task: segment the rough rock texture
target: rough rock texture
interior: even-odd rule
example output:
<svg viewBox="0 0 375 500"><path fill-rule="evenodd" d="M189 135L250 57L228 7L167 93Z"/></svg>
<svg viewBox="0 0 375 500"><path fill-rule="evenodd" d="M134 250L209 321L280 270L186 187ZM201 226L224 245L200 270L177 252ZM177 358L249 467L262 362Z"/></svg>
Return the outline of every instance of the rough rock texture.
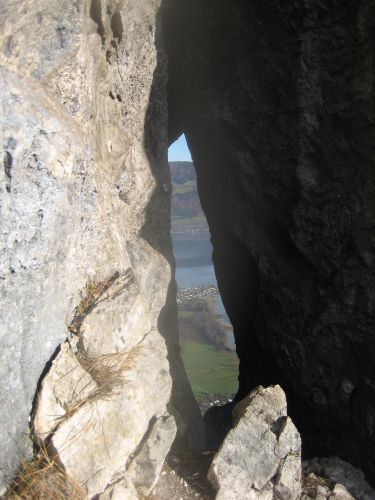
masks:
<svg viewBox="0 0 375 500"><path fill-rule="evenodd" d="M140 493L148 492L157 478L176 433L175 419L166 412L172 384L169 372L166 346L145 315L133 275L129 272L108 284L108 288L80 319L77 336L64 344L43 381L39 392L33 424L34 434L48 444L58 456L68 475L86 488L89 497L102 493L126 474ZM110 323L111 329L104 328ZM143 312L143 318L138 315Z"/></svg>
<svg viewBox="0 0 375 500"><path fill-rule="evenodd" d="M156 421L141 448L131 463L129 470L129 475L137 489L142 495L146 496L150 493L158 478L165 458L170 448L171 441L170 437L175 437L177 429L175 419L170 415L162 416L157 422Z"/></svg>
<svg viewBox="0 0 375 500"><path fill-rule="evenodd" d="M327 458L315 458L303 464L305 473L312 475L316 475L327 478L336 484L332 494L337 496L346 494L350 496L351 495L356 499L371 500L375 500L375 492L366 481L362 472L354 467L350 464L336 457L331 457ZM348 493L344 493L346 489Z"/></svg>
<svg viewBox="0 0 375 500"><path fill-rule="evenodd" d="M309 500L311 499L318 500L356 500L348 491L345 486L339 483L335 484L325 478L316 476L313 472L304 477L303 492L301 496L301 500Z"/></svg>
<svg viewBox="0 0 375 500"><path fill-rule="evenodd" d="M194 406L179 355L173 294L171 244L169 235L170 217L170 183L167 163L166 62L160 42L159 0L8 0L0 4L0 90L2 165L0 172L0 212L1 238L0 280L1 308L0 343L0 376L2 384L0 403L0 488L29 449L28 420L38 383L48 371L57 348L71 332L77 334L77 324L71 319L82 307L83 296L98 283L110 282L109 292L87 310L79 332L81 352L112 355L115 351L126 351L138 342L142 352L132 372L134 378L109 400L102 393L96 406L104 412L103 425L111 425L111 441L120 440L123 460L141 443L150 423L168 415L167 404L171 396L171 376L179 388L173 401L183 418L200 414ZM63 419L52 438L61 450L61 441L74 420L90 412L87 406L69 415L70 398L82 379L90 376L77 361L75 350L66 344L56 359L50 378L73 365L75 378L70 386L49 388L47 379L41 397L55 407L54 417ZM99 464L82 461L82 472L67 452L64 461L67 468L84 477ZM50 414L39 407L37 419L49 434L54 424L47 421ZM78 392L86 398L97 389L98 380L94 378ZM91 493L113 474L111 469L91 481L99 484L89 487ZM193 437L201 442L200 423L195 421ZM122 281L130 272L133 277L130 292ZM95 424L90 431L96 439L100 421L94 417Z"/></svg>
<svg viewBox="0 0 375 500"><path fill-rule="evenodd" d="M216 498L220 500L255 499L267 499L294 500L300 498L301 492L301 442L299 434L287 414L287 408L285 394L279 386L265 388L261 387L256 389L240 402L233 411L235 422L233 428L228 434L218 452L214 458L208 476L211 482L218 492Z"/></svg>
<svg viewBox="0 0 375 500"><path fill-rule="evenodd" d="M240 398L257 385L281 384L288 396L289 412L301 433L306 454L312 456L339 455L367 472L369 480L375 478L375 382L374 373L375 345L375 149L374 130L375 96L374 91L375 5L373 0L351 0L347 2L324 0L318 2L270 0L266 2L242 0L168 0L164 18L166 44L170 62L169 100L171 141L185 131L197 171L199 195L211 229L216 274L224 303L233 325L240 362Z"/></svg>
<svg viewBox="0 0 375 500"><path fill-rule="evenodd" d="M99 495L98 500L138 500L139 497L135 488L131 481L127 477L120 482L109 488L107 492Z"/></svg>
<svg viewBox="0 0 375 500"><path fill-rule="evenodd" d="M329 497L330 500L354 500L354 499L343 485L339 484L336 484L331 495Z"/></svg>

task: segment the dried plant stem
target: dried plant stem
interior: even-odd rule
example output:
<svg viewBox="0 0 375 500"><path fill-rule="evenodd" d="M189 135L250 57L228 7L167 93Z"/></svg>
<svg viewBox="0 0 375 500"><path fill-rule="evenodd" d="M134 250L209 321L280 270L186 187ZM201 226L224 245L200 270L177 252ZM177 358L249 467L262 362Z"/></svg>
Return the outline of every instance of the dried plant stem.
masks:
<svg viewBox="0 0 375 500"><path fill-rule="evenodd" d="M87 498L85 492L73 479L68 476L56 457L51 457L45 445L41 444L37 453L31 462L24 461L21 465L18 474L13 480L5 498L11 500L21 499L26 500L67 500L82 500Z"/></svg>

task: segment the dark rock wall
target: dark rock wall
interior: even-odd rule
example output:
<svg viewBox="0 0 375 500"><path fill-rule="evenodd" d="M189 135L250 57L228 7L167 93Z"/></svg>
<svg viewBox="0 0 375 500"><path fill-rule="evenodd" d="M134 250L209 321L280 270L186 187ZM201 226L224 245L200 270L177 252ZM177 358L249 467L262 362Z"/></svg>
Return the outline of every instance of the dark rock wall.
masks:
<svg viewBox="0 0 375 500"><path fill-rule="evenodd" d="M171 141L185 131L197 170L199 195L211 229L215 267L222 296L234 328L240 362L240 398L258 384L280 383L286 392L291 415L302 434L305 454L337 454L362 467L370 479L375 477L375 166L374 116L375 0L342 1L166 0L164 4L164 30L170 70L169 91L170 132Z"/></svg>

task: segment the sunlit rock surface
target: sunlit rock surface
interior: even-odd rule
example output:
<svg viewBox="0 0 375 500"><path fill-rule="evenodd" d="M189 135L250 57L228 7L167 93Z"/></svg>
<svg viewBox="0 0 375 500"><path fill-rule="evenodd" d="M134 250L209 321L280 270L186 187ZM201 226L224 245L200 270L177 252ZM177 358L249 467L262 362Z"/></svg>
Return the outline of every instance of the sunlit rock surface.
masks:
<svg viewBox="0 0 375 500"><path fill-rule="evenodd" d="M173 417L168 414L167 406L172 385L167 358L167 348L157 331L151 327L147 318L143 323L137 316L137 309L143 309L137 303L138 291L132 275L128 273L114 280L98 300L82 317L77 336L63 345L42 383L38 396L35 418L33 422L34 433L37 438L46 442L57 454L68 475L87 489L89 497L105 491L125 475L134 476L137 489L142 493L153 485L176 434L176 425ZM132 330L131 336L127 331L129 324ZM147 447L153 450L148 453L144 451ZM109 324L111 329L104 327ZM91 325L90 329L84 327Z"/></svg>
<svg viewBox="0 0 375 500"><path fill-rule="evenodd" d="M149 426L166 421L171 430L159 458L160 463L174 437L168 418L167 404L172 395L172 378L179 388L173 402L183 419L190 425L186 415L198 415L179 356L173 293L170 227L170 185L167 158L166 62L160 38L159 1L54 0L20 1L7 0L0 5L0 78L2 166L0 170L1 232L0 291L1 295L0 372L2 386L0 402L1 486L10 479L19 461L30 453L29 418L39 381L43 384L37 419L41 434L54 432L53 441L67 470L81 480L100 470L86 485L90 494L101 493L119 467L121 461L124 469L128 457L142 441ZM77 383L90 376L78 362L75 351L66 344L53 365L49 363L59 345L70 335L81 338L83 352L109 355L122 351L127 352L137 343L140 348L126 384L118 388L110 398L102 394L93 407L85 405L71 414L69 408L76 398ZM80 332L72 320L88 289L113 278L105 295L99 294L82 322ZM48 384L71 365L76 378L66 388ZM80 431L71 451L64 440L70 429ZM83 399L96 390L97 381L92 378L79 395ZM192 435L197 442L202 441L198 419ZM120 282L131 271L131 287ZM51 414L58 420L58 426L52 430ZM85 419L90 421L89 430L81 428ZM99 433L103 442L98 453Z"/></svg>
<svg viewBox="0 0 375 500"><path fill-rule="evenodd" d="M213 460L208 476L213 485L217 490L216 500L244 499L253 500L258 499L271 500L275 498L282 500L295 500L301 497L301 440L297 430L288 416L285 394L279 386L265 388L261 387L256 389L238 404L234 410L234 416L235 422Z"/></svg>

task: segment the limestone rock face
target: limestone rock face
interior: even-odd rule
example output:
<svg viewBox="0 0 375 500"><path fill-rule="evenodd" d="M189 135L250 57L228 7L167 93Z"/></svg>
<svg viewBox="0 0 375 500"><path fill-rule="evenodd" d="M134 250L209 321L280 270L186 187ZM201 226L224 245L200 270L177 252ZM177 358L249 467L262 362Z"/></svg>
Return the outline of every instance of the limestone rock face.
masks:
<svg viewBox="0 0 375 500"><path fill-rule="evenodd" d="M218 492L216 499L269 499L294 500L300 498L301 492L301 440L298 432L287 414L287 408L285 395L279 386L265 388L261 387L256 389L237 405L234 410L234 424L214 458L208 475L209 479Z"/></svg>
<svg viewBox="0 0 375 500"><path fill-rule="evenodd" d="M34 426L40 437L51 436L65 467L80 480L100 470L86 485L90 494L99 493L135 451L154 422L169 422L163 454L174 438L166 406L171 397L172 377L191 415L197 415L178 352L172 277L173 262L169 232L169 174L167 162L166 66L161 43L158 0L8 0L0 5L0 90L2 166L0 170L0 283L1 305L0 344L0 376L2 384L0 403L0 490L31 446L28 437L28 421L39 380L41 389ZM107 395L97 370L91 370L87 360L99 359L110 364L129 353L133 356L131 369L126 368L126 383L115 384ZM65 441L75 433L73 448L69 451ZM95 292L106 282L109 286L100 295ZM111 366L121 379L121 369ZM87 299L93 292L96 300ZM63 343L60 353L54 351ZM98 445L97 455L92 444Z"/></svg>
<svg viewBox="0 0 375 500"><path fill-rule="evenodd" d="M139 310L143 311L139 298L138 290L132 273L128 272L107 284L108 288L87 311L82 313L77 326L78 333L69 341L64 344L43 381L37 399L33 430L36 438L45 442L54 450L69 476L86 488L89 498L102 493L124 476L135 477L135 486L141 492L154 484L177 432L174 418L167 411L172 384L167 359L167 349L157 330L151 328L149 318L142 321L138 316ZM104 328L109 324L112 328Z"/></svg>
<svg viewBox="0 0 375 500"><path fill-rule="evenodd" d="M171 140L185 131L197 172L198 189L212 236L215 269L223 301L233 326L240 363L240 397L244 396L256 386L279 383L287 393L289 413L301 433L305 452L312 456L339 455L364 470L370 479L375 477L375 383L374 372L375 346L375 218L374 89L375 5L373 0L338 2L324 0L317 2L272 0L265 2L242 0L166 0L164 20L167 50L170 62L169 99Z"/></svg>

